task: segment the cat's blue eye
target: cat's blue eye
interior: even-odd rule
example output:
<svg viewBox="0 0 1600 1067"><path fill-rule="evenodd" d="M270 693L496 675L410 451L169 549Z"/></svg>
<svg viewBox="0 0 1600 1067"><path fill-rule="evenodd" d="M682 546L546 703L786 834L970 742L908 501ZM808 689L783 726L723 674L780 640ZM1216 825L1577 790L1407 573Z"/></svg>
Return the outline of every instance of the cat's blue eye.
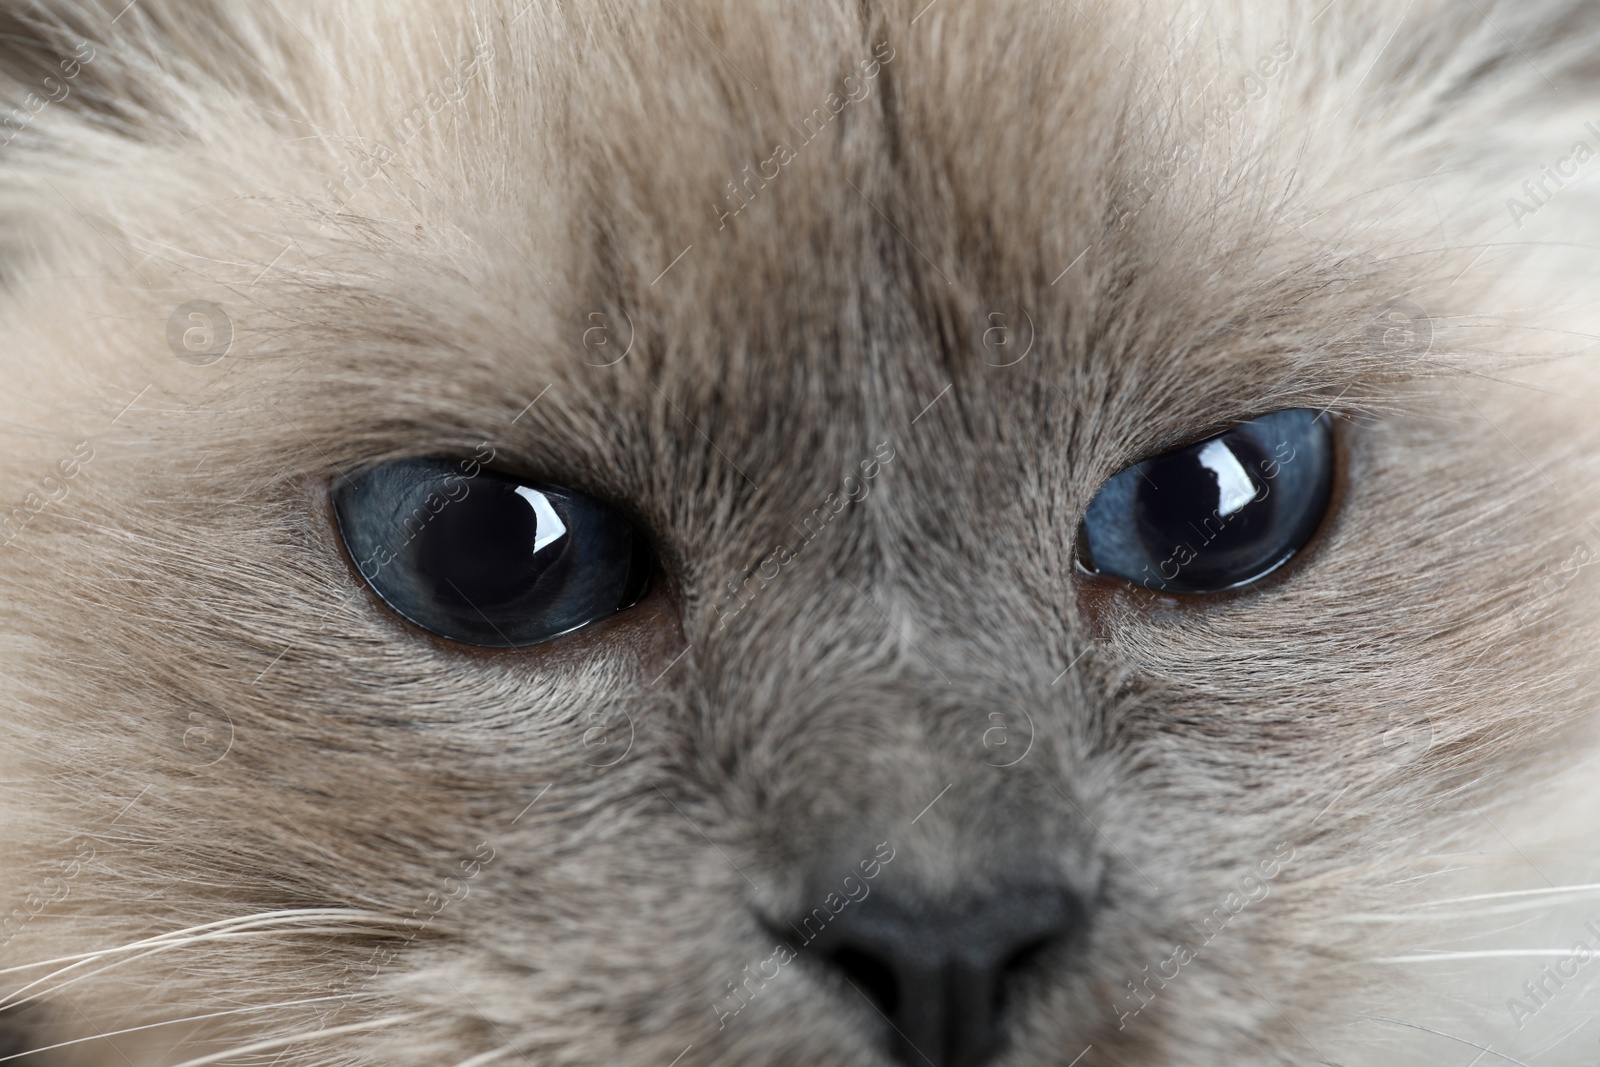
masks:
<svg viewBox="0 0 1600 1067"><path fill-rule="evenodd" d="M1086 511L1079 534L1079 559L1086 569L1166 592L1212 593L1256 581L1285 563L1311 539L1329 507L1335 458L1332 426L1326 414L1293 408L1263 416L1201 442L1148 459L1123 470L1104 483Z"/></svg>
<svg viewBox="0 0 1600 1067"><path fill-rule="evenodd" d="M653 567L644 539L621 515L597 500L553 486L537 485L465 464L429 459L392 461L341 481L332 494L338 525L354 564L378 596L403 617L437 635L472 645L500 647L531 645L576 630L638 602L646 591Z"/></svg>

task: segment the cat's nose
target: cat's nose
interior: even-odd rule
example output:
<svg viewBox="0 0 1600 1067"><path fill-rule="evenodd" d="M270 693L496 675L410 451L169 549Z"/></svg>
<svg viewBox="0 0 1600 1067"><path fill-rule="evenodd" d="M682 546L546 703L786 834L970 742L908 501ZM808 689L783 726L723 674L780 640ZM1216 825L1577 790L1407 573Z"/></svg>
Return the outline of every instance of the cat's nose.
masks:
<svg viewBox="0 0 1600 1067"><path fill-rule="evenodd" d="M1076 897L1055 887L1029 885L1002 889L962 907L938 907L894 897L882 889L843 908L812 947L880 1010L893 1026L886 1033L890 1051L899 1062L918 1067L974 1067L988 1062L1003 1046L1008 1023L1007 999L1014 991L1017 977L1040 951L1068 939L1082 923L1084 910Z"/></svg>

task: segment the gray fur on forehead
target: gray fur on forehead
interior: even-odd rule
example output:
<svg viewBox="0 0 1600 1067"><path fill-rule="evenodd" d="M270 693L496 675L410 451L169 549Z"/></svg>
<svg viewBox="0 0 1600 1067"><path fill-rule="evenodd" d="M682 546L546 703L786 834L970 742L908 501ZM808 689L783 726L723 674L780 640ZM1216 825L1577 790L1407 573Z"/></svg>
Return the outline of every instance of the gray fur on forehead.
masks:
<svg viewBox="0 0 1600 1067"><path fill-rule="evenodd" d="M1437 1062L1430 1030L1522 1058L1512 997L1541 953L1579 928L1594 896L1544 890L1593 884L1592 683L1595 382L1586 368L1600 211L1585 186L1562 187L1523 227L1507 222L1506 198L1592 120L1594 8L1575 2L1104 3L477 2L59 0L0 8L5 96L23 110L0 153L8 378L0 483L19 502L82 439L94 457L0 554L0 970L38 999L0 1023L19 1050L212 1012L185 1044L166 1026L115 1039L133 1061L165 1066L243 1045L292 1065L545 1063L880 1063L871 1008L804 953L722 1027L716 1005L773 950L774 932L887 840L897 850L880 889L957 903L1022 877L1055 879L1095 905L1081 940L1030 987L1009 1064L1209 1064ZM402 455L469 454L486 443L503 467L615 499L652 532L670 579L637 615L559 646L491 657L425 639L386 613L345 564L325 506L335 473ZM1306 560L1269 588L1192 610L1080 589L1072 535L1094 488L1128 462L1245 418L1300 405L1343 419L1341 508ZM727 596L874 455L872 486L734 616ZM175 305L200 298L226 309L236 347L212 368L175 365L163 332ZM1424 309L1434 344L1424 360L1381 343L1372 317L1394 298ZM982 739L1028 708L1031 756L1000 771ZM1197 932L1251 872L1290 857L1215 939ZM1012 366L985 345L996 316L1033 343ZM1396 762L1381 729L1426 727L1423 754ZM1205 940L1178 978L1147 985L1178 944ZM584 741L596 727L632 745L612 764ZM114 949L91 978L46 962ZM1390 961L1460 950L1444 974ZM1592 1005L1575 984L1538 1025ZM51 1064L110 1061L109 1046L90 1042Z"/></svg>

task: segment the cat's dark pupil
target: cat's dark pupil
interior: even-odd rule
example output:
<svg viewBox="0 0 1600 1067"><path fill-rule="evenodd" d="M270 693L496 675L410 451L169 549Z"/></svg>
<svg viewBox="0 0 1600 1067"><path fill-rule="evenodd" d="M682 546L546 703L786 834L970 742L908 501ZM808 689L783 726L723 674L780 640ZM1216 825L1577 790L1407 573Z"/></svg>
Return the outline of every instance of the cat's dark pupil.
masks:
<svg viewBox="0 0 1600 1067"><path fill-rule="evenodd" d="M1282 538L1274 537L1274 516L1278 502L1264 473L1273 469L1268 454L1249 434L1235 431L1216 439L1232 457L1258 499L1238 505L1236 496L1225 500L1221 476L1201 459L1207 443L1164 455L1145 463L1136 501L1135 518L1140 537L1154 559L1183 561L1192 551L1194 559L1181 567L1186 581L1196 585L1225 584L1279 561L1265 558Z"/></svg>
<svg viewBox="0 0 1600 1067"><path fill-rule="evenodd" d="M479 610L493 619L495 609L524 600L541 580L555 587L573 537L564 534L535 552L534 548L540 532L538 515L531 501L517 492L515 486L499 480L480 478L470 481L468 494L445 507L420 534L416 558L419 578L431 584L434 596L442 602L457 606L473 616Z"/></svg>

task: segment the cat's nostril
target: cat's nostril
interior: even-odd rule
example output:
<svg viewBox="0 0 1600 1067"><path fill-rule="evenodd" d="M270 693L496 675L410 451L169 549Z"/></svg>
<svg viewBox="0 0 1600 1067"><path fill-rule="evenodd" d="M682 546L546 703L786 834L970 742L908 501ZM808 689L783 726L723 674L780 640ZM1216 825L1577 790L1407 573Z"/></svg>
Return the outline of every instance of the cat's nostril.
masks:
<svg viewBox="0 0 1600 1067"><path fill-rule="evenodd" d="M1004 978L1027 971L1038 957L1053 943L1053 939L1048 937L1038 939L1025 945L1010 956L1002 965L1001 973ZM1001 981L993 984L991 1001L992 1009L998 1014L1002 1011L1007 990L1007 982Z"/></svg>
<svg viewBox="0 0 1600 1067"><path fill-rule="evenodd" d="M1018 977L1048 948L1068 938L1081 925L1083 910L1074 897L1054 887L1031 886L1004 890L959 908L937 907L900 900L883 891L845 907L817 940L814 949L893 1024L886 1034L891 1052L900 1063L936 1067L976 1067L989 1061L1004 1046L1008 1003Z"/></svg>
<svg viewBox="0 0 1600 1067"><path fill-rule="evenodd" d="M852 947L845 947L828 955L828 960L836 967L887 1016L892 1018L899 1008L900 996L898 981L891 966L871 954Z"/></svg>

